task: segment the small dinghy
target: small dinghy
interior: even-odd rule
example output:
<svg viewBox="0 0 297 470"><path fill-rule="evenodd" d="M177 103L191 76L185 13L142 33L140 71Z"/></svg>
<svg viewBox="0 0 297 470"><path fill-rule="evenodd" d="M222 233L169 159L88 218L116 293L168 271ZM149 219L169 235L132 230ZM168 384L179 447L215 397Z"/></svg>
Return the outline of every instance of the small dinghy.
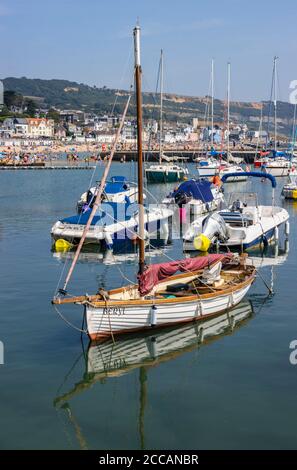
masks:
<svg viewBox="0 0 297 470"><path fill-rule="evenodd" d="M127 181L126 177L122 176L113 176L105 185L101 200L103 202L126 203L132 203L137 202L138 194L137 185ZM84 212L92 208L98 191L98 185L89 189L89 190L82 194L77 204L77 212L79 213Z"/></svg>
<svg viewBox="0 0 297 470"><path fill-rule="evenodd" d="M265 178L269 179L272 184L272 203L270 206L258 205L257 193L232 193L228 208L229 209L216 212L204 218L198 218L191 225L184 237L184 249L187 251L193 250L208 251L213 244L223 247L245 250L251 247L262 243L266 245L271 238L278 240L279 236L279 226L284 225L287 236L289 232L289 215L285 208L274 206L274 190L276 186L276 181L274 177L270 175L254 172L249 172L246 176ZM225 175L222 179L222 183L229 177L237 176L236 174Z"/></svg>

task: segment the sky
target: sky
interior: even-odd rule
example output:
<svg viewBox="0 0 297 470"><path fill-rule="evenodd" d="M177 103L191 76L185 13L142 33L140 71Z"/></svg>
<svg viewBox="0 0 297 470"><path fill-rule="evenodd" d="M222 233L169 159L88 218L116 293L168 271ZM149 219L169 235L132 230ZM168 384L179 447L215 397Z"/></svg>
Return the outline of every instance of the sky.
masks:
<svg viewBox="0 0 297 470"><path fill-rule="evenodd" d="M270 93L273 57L278 55L278 99L289 101L289 83L297 78L297 43L296 39L297 7L296 0L251 0L244 2L237 0L111 0L0 0L0 32L1 36L0 69L1 78L9 76L50 79L57 78L112 88L128 88L132 80L133 66L132 31L138 19L142 32L143 90L150 91L155 90L160 49L164 50L164 92L198 96L203 96L209 93L211 58L215 60L215 96L222 99L226 97L227 61L231 62L231 100L254 101L269 99Z"/></svg>

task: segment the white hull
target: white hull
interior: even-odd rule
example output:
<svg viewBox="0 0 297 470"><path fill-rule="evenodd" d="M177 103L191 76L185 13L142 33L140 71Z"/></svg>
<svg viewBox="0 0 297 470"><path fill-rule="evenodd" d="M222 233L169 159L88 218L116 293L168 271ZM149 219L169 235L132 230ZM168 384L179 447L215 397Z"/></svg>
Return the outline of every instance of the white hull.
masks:
<svg viewBox="0 0 297 470"><path fill-rule="evenodd" d="M115 222L105 226L99 225L91 226L86 236L86 241L90 243L97 243L103 240L109 245L112 243L112 239L116 234L119 235L119 239L125 239L129 238L133 240L137 236L138 224L138 215L134 215L128 220ZM54 239L63 239L72 241L75 239L81 239L85 226L86 225L64 223L59 221L52 227L51 234ZM144 222L148 227L148 234L157 232L157 226L158 222L167 222L172 217L173 213L170 209L164 208L156 208L149 213L145 213Z"/></svg>
<svg viewBox="0 0 297 470"><path fill-rule="evenodd" d="M245 176L233 176L235 177L228 178L225 182L224 184L229 183L239 182L243 182L247 181L247 177ZM221 179L225 174L231 173L231 171L229 172L221 172L219 175Z"/></svg>
<svg viewBox="0 0 297 470"><path fill-rule="evenodd" d="M287 199L292 199L297 200L297 186L295 185L285 185L282 191L282 195Z"/></svg>
<svg viewBox="0 0 297 470"><path fill-rule="evenodd" d="M140 305L131 305L119 302L117 307L97 307L89 305L85 306L87 329L90 338L94 340L110 336L111 334L116 334L148 329L156 327L163 327L201 319L211 315L215 315L237 305L243 299L250 287L250 284L236 289L232 292L204 299L200 297L193 301L188 301L182 300L179 302L170 302L163 304L154 304L154 310L152 304Z"/></svg>
<svg viewBox="0 0 297 470"><path fill-rule="evenodd" d="M226 243L222 243L221 245L230 247L235 246L244 245L245 248L251 247L258 243L260 243L263 236L263 234L269 238L273 237L276 228L278 228L288 220L289 216L288 212L284 209L278 207L279 211L274 217L267 217L263 216L260 221L255 224L248 227L237 228L229 227L229 232L230 238Z"/></svg>
<svg viewBox="0 0 297 470"><path fill-rule="evenodd" d="M205 320L198 324L192 322L172 329L161 329L157 331L152 330L151 334L127 336L117 340L114 344L111 340L101 343L91 345L88 351L87 372L88 374L120 375L128 372L135 367L140 367L142 363L148 363L152 362L155 364L158 359L163 360L167 357L169 359L176 356L178 352L182 353L192 347L196 348L205 341L231 332L245 320L252 316L252 307L249 301L243 301L239 305L228 312Z"/></svg>
<svg viewBox="0 0 297 470"><path fill-rule="evenodd" d="M265 167L265 172L275 177L285 177L289 175L290 171L290 166L274 166L267 164Z"/></svg>
<svg viewBox="0 0 297 470"><path fill-rule="evenodd" d="M219 166L219 165L214 165L216 166L202 166L197 168L199 177L209 177L216 176L214 175L218 172Z"/></svg>
<svg viewBox="0 0 297 470"><path fill-rule="evenodd" d="M240 173L240 172L244 173L244 170L240 167L234 166L232 165L220 171L219 175L221 179L224 175L227 175L231 173ZM240 182L247 181L248 177L246 176L237 176L229 178L225 181L225 183Z"/></svg>
<svg viewBox="0 0 297 470"><path fill-rule="evenodd" d="M231 247L239 247L246 249L261 243L264 235L268 239L276 235L274 231L289 220L289 215L287 211L281 207L265 206L258 206L258 209L246 207L244 211L252 213L254 209L255 217L253 225L235 227L227 223L228 239L226 243L220 243L220 246ZM194 238L202 233L202 223L205 217L201 217L194 221L185 235L183 246L184 251L196 251L194 245Z"/></svg>

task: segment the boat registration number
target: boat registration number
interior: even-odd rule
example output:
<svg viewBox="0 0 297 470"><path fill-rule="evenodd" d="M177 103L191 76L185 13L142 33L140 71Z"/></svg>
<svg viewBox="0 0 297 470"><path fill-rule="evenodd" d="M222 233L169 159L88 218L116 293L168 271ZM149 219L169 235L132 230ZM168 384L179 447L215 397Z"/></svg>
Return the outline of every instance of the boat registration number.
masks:
<svg viewBox="0 0 297 470"><path fill-rule="evenodd" d="M108 315L121 316L125 315L125 307L105 307L103 310L103 315Z"/></svg>

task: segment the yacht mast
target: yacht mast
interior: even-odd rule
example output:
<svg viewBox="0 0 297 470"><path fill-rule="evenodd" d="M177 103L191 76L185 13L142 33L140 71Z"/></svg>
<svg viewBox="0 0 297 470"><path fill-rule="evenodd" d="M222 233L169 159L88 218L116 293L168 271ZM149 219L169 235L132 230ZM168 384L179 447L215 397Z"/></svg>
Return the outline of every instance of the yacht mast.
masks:
<svg viewBox="0 0 297 470"><path fill-rule="evenodd" d="M137 125L137 143L138 165L138 194L139 216L139 222L138 226L139 236L139 274L144 273L145 263L145 256L144 233L144 217L143 194L143 166L142 143L142 106L141 83L141 75L142 75L140 59L140 27L136 26L133 31L134 39L135 76L136 88Z"/></svg>
<svg viewBox="0 0 297 470"><path fill-rule="evenodd" d="M162 157L162 147L163 127L163 51L161 48L160 65L160 124L159 143L159 161L161 165Z"/></svg>
<svg viewBox="0 0 297 470"><path fill-rule="evenodd" d="M212 58L211 65L211 145L213 148L213 139L214 121L214 61Z"/></svg>
<svg viewBox="0 0 297 470"><path fill-rule="evenodd" d="M277 148L276 142L277 140L277 61L278 57L275 56L274 59L274 66L273 70L274 74L274 149L276 152Z"/></svg>
<svg viewBox="0 0 297 470"><path fill-rule="evenodd" d="M231 66L230 62L228 62L227 67L227 161L229 162L230 141L229 137L230 131L230 88L231 70Z"/></svg>

